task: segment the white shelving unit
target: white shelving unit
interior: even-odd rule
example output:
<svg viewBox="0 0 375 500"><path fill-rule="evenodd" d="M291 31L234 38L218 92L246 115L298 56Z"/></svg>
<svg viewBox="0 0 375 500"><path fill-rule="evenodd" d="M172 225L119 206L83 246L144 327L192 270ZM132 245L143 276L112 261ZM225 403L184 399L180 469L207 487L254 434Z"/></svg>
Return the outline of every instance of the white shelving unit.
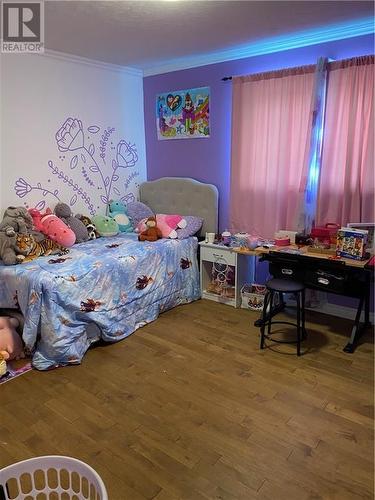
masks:
<svg viewBox="0 0 375 500"><path fill-rule="evenodd" d="M254 276L254 272L255 258L251 258L234 252L232 248L221 245L200 242L200 268L201 290L202 298L212 300L236 307L241 307L241 288L244 283L252 283ZM234 285L229 287L225 277L232 271L229 271L229 266L232 268L234 276ZM213 269L217 278L213 279Z"/></svg>

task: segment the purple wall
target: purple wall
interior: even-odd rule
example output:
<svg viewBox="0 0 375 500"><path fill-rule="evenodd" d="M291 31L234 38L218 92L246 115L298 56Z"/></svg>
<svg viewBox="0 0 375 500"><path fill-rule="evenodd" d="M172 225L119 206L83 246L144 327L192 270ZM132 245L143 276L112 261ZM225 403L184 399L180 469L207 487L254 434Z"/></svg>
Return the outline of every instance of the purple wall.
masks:
<svg viewBox="0 0 375 500"><path fill-rule="evenodd" d="M222 231L228 226L228 214L230 179L231 92L232 83L220 81L223 76L241 75L307 64L315 63L319 56L325 56L334 59L341 59L373 53L374 39L372 35L364 36L266 55L179 71L144 78L144 96L146 147L148 180L152 180L165 176L191 177L201 181L215 184L219 190L219 224ZM210 118L211 134L210 138L158 141L156 131L155 102L156 94L170 91L205 86L209 86L211 90L210 103Z"/></svg>

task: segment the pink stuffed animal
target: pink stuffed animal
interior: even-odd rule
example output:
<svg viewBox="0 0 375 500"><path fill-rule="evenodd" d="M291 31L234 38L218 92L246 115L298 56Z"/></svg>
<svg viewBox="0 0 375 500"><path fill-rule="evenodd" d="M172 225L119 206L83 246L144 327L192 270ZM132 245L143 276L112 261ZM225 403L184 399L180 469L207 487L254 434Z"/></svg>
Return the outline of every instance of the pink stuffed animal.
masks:
<svg viewBox="0 0 375 500"><path fill-rule="evenodd" d="M177 239L177 235L176 228L185 228L187 224L186 220L182 216L176 215L156 214L156 218L157 226L160 230L163 238ZM147 219L143 219L139 224L136 230L141 233L146 229L145 220Z"/></svg>
<svg viewBox="0 0 375 500"><path fill-rule="evenodd" d="M0 317L0 353L5 360L19 359L25 357L23 349L23 345L22 340L16 329L20 324L18 319L7 316L3 317Z"/></svg>
<svg viewBox="0 0 375 500"><path fill-rule="evenodd" d="M163 237L170 238L174 239L177 238L177 234L176 229L179 228L185 228L187 224L186 220L181 216L177 215L156 214L157 225L162 233Z"/></svg>
<svg viewBox="0 0 375 500"><path fill-rule="evenodd" d="M29 212L33 219L34 228L47 236L52 240L65 247L69 247L73 246L76 240L76 236L72 229L67 226L59 217L52 213L50 209L46 210L45 214L40 213L37 209L29 209Z"/></svg>

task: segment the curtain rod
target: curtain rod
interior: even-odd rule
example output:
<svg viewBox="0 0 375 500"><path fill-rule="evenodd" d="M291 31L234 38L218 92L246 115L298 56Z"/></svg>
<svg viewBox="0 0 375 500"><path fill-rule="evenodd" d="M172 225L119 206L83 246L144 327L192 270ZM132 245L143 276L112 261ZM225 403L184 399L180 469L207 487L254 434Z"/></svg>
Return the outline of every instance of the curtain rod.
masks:
<svg viewBox="0 0 375 500"><path fill-rule="evenodd" d="M231 76L226 76L222 78L221 77L221 81L230 81L234 78ZM327 57L329 63L331 62L335 62L336 60L336 59L329 57ZM364 55L363 57L365 57ZM346 60L345 58L344 60Z"/></svg>

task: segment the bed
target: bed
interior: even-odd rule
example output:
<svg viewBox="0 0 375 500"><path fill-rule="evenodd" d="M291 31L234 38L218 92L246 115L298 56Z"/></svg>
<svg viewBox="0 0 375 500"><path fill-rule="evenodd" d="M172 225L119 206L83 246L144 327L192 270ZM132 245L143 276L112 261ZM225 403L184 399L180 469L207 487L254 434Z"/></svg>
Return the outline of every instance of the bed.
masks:
<svg viewBox="0 0 375 500"><path fill-rule="evenodd" d="M19 308L24 316L23 338L26 348L32 352L32 363L35 368L42 370L79 363L90 345L100 339L109 342L122 340L141 327L157 318L160 313L178 305L196 300L200 297L199 272L196 256L198 241L196 236L180 240L161 239L156 242L138 242L137 234L121 234L110 238L102 238L75 245L67 255L43 257L29 263L15 266L3 266L0 262L0 308ZM163 178L158 180L144 183L140 186L140 200L149 206L157 213L176 213L204 217L201 233L217 231L218 196L216 187L186 178Z"/></svg>

